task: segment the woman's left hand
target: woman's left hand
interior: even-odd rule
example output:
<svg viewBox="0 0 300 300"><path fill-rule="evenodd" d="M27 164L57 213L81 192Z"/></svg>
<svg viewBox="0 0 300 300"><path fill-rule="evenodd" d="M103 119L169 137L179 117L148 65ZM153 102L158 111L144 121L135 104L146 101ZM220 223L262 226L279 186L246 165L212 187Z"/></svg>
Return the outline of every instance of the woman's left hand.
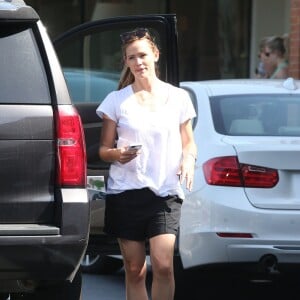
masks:
<svg viewBox="0 0 300 300"><path fill-rule="evenodd" d="M190 191L192 190L194 177L195 159L192 155L188 155L183 158L178 174L177 172L177 174L180 178L180 182L182 185L185 179L186 182L186 188Z"/></svg>

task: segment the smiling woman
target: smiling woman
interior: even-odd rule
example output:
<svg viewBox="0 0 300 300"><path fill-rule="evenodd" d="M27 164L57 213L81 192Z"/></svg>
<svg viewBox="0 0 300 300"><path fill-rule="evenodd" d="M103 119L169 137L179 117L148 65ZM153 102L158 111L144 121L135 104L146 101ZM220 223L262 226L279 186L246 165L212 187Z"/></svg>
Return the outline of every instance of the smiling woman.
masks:
<svg viewBox="0 0 300 300"><path fill-rule="evenodd" d="M137 23L143 28L147 27L159 43L162 53L159 58L160 74L160 79L178 85L177 46L175 19L174 15L154 15L149 16L132 16L120 17L108 20L99 20L73 28L55 40L54 44L64 70L70 92L80 114L84 126L88 167L88 176L104 176L107 184L107 174L112 161L106 162L100 158L98 154L100 133L105 129L106 123L96 115L96 108L112 90L116 90L120 76L121 68L120 62L124 62L121 47L120 33L131 32L135 27ZM107 234L103 231L104 221L104 213L106 205L106 197L93 193L90 198L91 216L89 243L82 265L84 271L110 272L120 269L120 260L116 266L108 255L120 255L120 249L115 237ZM135 53L127 53L126 63L132 67L134 74L142 78L154 71L152 49L144 43L144 49ZM144 104L158 98L157 102L151 107L155 109L162 108L166 109L166 95L163 101L165 105L155 105L161 102L160 93L155 92L151 97L151 92L140 90L139 94L132 97L141 113L135 114L134 118L141 117L138 126L145 124L145 119L141 118L143 110L148 110ZM118 139L113 139L112 145L121 147L121 143L127 146L141 142L137 137L122 140L122 136L118 133ZM142 148L137 152L128 151L128 155L125 159L137 157L149 147L142 143ZM157 80L167 95L169 85ZM136 165L135 161L128 162L132 168ZM112 79L116 85L107 84ZM138 61L140 62L135 69L134 64ZM158 151L150 151L152 156ZM152 117L147 120L156 122ZM178 181L176 173L173 177ZM149 247L145 247L148 254ZM176 144L175 149L180 149ZM168 129L167 123L164 128ZM135 50L133 46L130 51ZM176 99L180 96L176 95Z"/></svg>
<svg viewBox="0 0 300 300"><path fill-rule="evenodd" d="M182 202L185 196L182 184L187 191L192 191L195 162L197 155L197 148L194 140L191 120L196 114L191 100L188 93L176 86L159 79L156 66L160 56L158 45L148 29L142 28L138 28L121 34L121 43L123 63L123 67L118 90L110 93L106 97L98 107L96 112L103 120L100 142L99 155L104 161L111 162L107 184L107 190L105 212L105 225L104 229L107 234L117 238L123 258L126 280L126 296L127 300L140 299L146 299L147 291L145 286L146 274L146 242L150 243L150 257L152 266L153 278L151 294L153 298L171 300L174 296L175 286L173 262L175 243L180 221L180 214ZM139 151L132 151L130 145L133 143L142 146Z"/></svg>

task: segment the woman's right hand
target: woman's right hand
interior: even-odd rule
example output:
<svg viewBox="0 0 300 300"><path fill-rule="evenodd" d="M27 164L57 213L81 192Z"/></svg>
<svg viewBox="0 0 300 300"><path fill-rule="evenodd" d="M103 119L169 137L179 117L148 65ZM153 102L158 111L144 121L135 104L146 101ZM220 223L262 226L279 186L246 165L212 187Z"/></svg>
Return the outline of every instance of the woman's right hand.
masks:
<svg viewBox="0 0 300 300"><path fill-rule="evenodd" d="M118 148L119 152L119 157L118 162L122 163L120 164L125 164L129 162L135 158L137 157L140 152L140 150L132 149L127 148L129 147L121 147L123 148Z"/></svg>

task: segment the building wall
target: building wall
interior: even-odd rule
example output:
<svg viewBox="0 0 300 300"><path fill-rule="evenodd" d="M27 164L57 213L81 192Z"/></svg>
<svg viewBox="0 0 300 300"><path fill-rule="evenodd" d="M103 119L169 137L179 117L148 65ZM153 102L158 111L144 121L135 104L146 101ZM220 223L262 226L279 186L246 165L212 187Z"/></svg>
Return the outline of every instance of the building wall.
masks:
<svg viewBox="0 0 300 300"><path fill-rule="evenodd" d="M289 50L290 75L296 78L300 78L300 0L185 0L155 0L151 1L129 0L25 0L36 9L47 28L50 37L54 38L72 27L91 20L125 14L166 13L176 13L178 21L180 71L180 80L199 80L225 78L253 77L258 61L257 57L259 41L263 36L290 34Z"/></svg>
<svg viewBox="0 0 300 300"><path fill-rule="evenodd" d="M289 75L294 78L300 79L300 0L291 0L290 19L290 34L289 57Z"/></svg>

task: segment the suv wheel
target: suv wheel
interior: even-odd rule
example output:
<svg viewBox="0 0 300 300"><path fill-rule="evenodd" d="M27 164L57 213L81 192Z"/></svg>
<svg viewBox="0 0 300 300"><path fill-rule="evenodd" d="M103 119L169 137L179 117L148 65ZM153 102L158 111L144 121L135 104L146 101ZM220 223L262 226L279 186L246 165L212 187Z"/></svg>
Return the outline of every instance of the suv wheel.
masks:
<svg viewBox="0 0 300 300"><path fill-rule="evenodd" d="M108 256L100 255L86 254L83 259L81 263L81 268L84 273L97 274L110 274L114 273L118 271L123 267L123 263L122 259L112 257Z"/></svg>
<svg viewBox="0 0 300 300"><path fill-rule="evenodd" d="M53 283L39 287L32 293L11 294L9 299L12 300L82 300L82 292L81 294L82 286L82 277L81 270L78 270L72 282L68 282L66 281L55 284Z"/></svg>

